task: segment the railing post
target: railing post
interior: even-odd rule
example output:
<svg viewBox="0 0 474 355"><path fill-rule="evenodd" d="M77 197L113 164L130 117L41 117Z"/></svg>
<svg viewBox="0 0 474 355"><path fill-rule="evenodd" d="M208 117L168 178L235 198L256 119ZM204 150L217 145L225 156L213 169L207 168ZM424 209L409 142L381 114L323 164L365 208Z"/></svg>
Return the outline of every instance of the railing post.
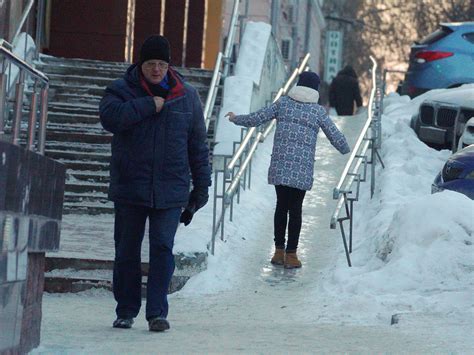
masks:
<svg viewBox="0 0 474 355"><path fill-rule="evenodd" d="M6 88L7 78L6 74L2 72L0 75L0 139L5 133L4 131L6 119L5 111L6 105Z"/></svg>
<svg viewBox="0 0 474 355"><path fill-rule="evenodd" d="M35 134L36 129L37 109L38 94L36 91L36 81L33 87L33 92L31 97L30 110L28 126L27 145L27 149L31 150L32 151L34 150Z"/></svg>
<svg viewBox="0 0 474 355"><path fill-rule="evenodd" d="M41 100L40 119L39 123L38 144L38 152L43 155L44 155L46 135L46 129L48 110L48 91L49 85L47 84L42 88L41 93Z"/></svg>
<svg viewBox="0 0 474 355"><path fill-rule="evenodd" d="M14 145L19 145L21 125L22 114L23 98L24 89L25 73L23 69L20 69L20 75L18 81L16 85L15 100L15 109L14 120L12 126L12 141Z"/></svg>

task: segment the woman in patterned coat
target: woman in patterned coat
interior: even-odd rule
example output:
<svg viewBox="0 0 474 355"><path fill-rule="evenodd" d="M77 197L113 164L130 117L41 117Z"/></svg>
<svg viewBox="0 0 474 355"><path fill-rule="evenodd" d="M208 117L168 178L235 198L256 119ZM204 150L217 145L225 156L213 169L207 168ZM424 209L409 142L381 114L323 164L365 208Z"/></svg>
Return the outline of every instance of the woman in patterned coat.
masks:
<svg viewBox="0 0 474 355"><path fill-rule="evenodd" d="M318 90L320 81L318 75L313 72L304 72L300 75L297 85L291 89L287 96L282 97L271 105L248 115L236 115L232 112L227 113L229 120L237 125L248 127L257 126L276 118L276 128L272 155L268 175L268 183L275 186L277 201L274 218L274 232L275 252L271 264L282 265L286 268L300 268L301 264L296 253L302 221L302 204L306 192L312 188L313 183L314 159L318 132L320 127L333 145L342 154L348 153L350 149L344 136L330 119L325 109L318 104L319 96ZM288 222L288 238L286 246L284 241Z"/></svg>

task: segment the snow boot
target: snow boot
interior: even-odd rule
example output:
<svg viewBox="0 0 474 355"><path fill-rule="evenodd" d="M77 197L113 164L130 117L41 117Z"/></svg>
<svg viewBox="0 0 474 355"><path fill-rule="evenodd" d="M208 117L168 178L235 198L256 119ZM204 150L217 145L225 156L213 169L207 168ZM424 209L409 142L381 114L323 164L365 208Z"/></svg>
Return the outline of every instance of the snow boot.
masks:
<svg viewBox="0 0 474 355"><path fill-rule="evenodd" d="M289 269L297 268L301 268L303 266L302 265L297 256L296 251L287 252L289 251L287 251L285 255L284 266L284 268Z"/></svg>
<svg viewBox="0 0 474 355"><path fill-rule="evenodd" d="M164 318L160 317L155 317L148 320L149 327L149 331L153 331L160 332L170 329L170 325L168 321Z"/></svg>
<svg viewBox="0 0 474 355"><path fill-rule="evenodd" d="M113 323L113 327L115 328L130 329L132 326L134 322L133 318L117 318Z"/></svg>
<svg viewBox="0 0 474 355"><path fill-rule="evenodd" d="M283 265L284 263L284 258L285 252L284 254L284 249L276 248L273 256L271 260L271 263L275 265Z"/></svg>

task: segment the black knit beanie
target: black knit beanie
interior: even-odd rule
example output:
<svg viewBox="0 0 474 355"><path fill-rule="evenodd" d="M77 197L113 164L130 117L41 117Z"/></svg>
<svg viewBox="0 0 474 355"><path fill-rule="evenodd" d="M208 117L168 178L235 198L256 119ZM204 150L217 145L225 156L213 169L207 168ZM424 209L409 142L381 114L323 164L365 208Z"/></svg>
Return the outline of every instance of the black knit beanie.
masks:
<svg viewBox="0 0 474 355"><path fill-rule="evenodd" d="M316 73L310 71L306 71L302 73L301 73L299 77L299 79L297 83L297 86L303 86L308 87L317 91L318 91L320 82L320 78L319 77Z"/></svg>
<svg viewBox="0 0 474 355"><path fill-rule="evenodd" d="M143 64L145 61L154 59L155 60L162 60L168 63L170 62L170 45L168 41L164 36L158 35L152 35L145 40L140 50L140 56L139 65Z"/></svg>

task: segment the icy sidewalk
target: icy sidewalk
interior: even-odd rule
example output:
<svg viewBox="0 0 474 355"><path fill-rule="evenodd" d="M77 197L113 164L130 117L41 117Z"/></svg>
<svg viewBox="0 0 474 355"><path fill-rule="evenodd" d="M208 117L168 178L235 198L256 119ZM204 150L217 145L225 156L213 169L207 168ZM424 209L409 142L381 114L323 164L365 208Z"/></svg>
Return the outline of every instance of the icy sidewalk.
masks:
<svg viewBox="0 0 474 355"><path fill-rule="evenodd" d="M208 269L190 280L183 290L171 296L169 318L172 329L163 335L148 332L143 312L138 316L133 330L123 331L111 328L115 305L112 294L103 290L61 295L45 295L43 307L42 344L35 353L102 353L332 353L336 352L377 353L433 353L472 352L472 299L464 314L458 308L469 304L462 299L473 287L458 281L458 288L445 291L433 288L426 291L410 284L407 275L390 271L391 263L379 265L380 277L369 266L362 268L363 259L376 252L358 241L372 242L371 237L384 232L399 201L392 194L379 196L374 201L365 197L356 208L359 220L356 249L353 256L356 267L349 271L346 265L340 234L329 229L329 218L333 208L332 191L347 156L341 156L321 134L318 140L315 185L312 191L307 193L303 210L303 224L300 253L304 268L297 270L286 270L270 265L269 261L273 247L272 234L273 227L274 189L265 182L271 148L271 139L260 146L253 169L254 173L252 189L242 195L241 205L235 210L234 223L226 223L225 242L218 242L215 257L210 257ZM445 153L433 152L419 148L407 128L393 117L387 117L385 136L389 144L384 147L385 163L391 166L387 173L378 171L379 184L389 191L413 193L420 181L425 183L439 166ZM404 171L403 161L413 160L416 153L427 160L411 182L400 176ZM353 143L362 124L352 117L336 119L336 123ZM423 265L424 255L407 254L406 267L413 267L413 273L425 274L416 265ZM196 242L190 229L182 228L182 244ZM391 316L401 310L405 311L398 324L390 326ZM443 300L450 300L451 306L445 305L444 313L434 304ZM204 212L195 225L205 228L206 216ZM397 181L411 186L409 191L393 183ZM404 136L400 145L388 139ZM397 220L399 227L405 229L405 221ZM460 198L460 208L465 208L466 202ZM433 200L427 192L428 203Z"/></svg>

